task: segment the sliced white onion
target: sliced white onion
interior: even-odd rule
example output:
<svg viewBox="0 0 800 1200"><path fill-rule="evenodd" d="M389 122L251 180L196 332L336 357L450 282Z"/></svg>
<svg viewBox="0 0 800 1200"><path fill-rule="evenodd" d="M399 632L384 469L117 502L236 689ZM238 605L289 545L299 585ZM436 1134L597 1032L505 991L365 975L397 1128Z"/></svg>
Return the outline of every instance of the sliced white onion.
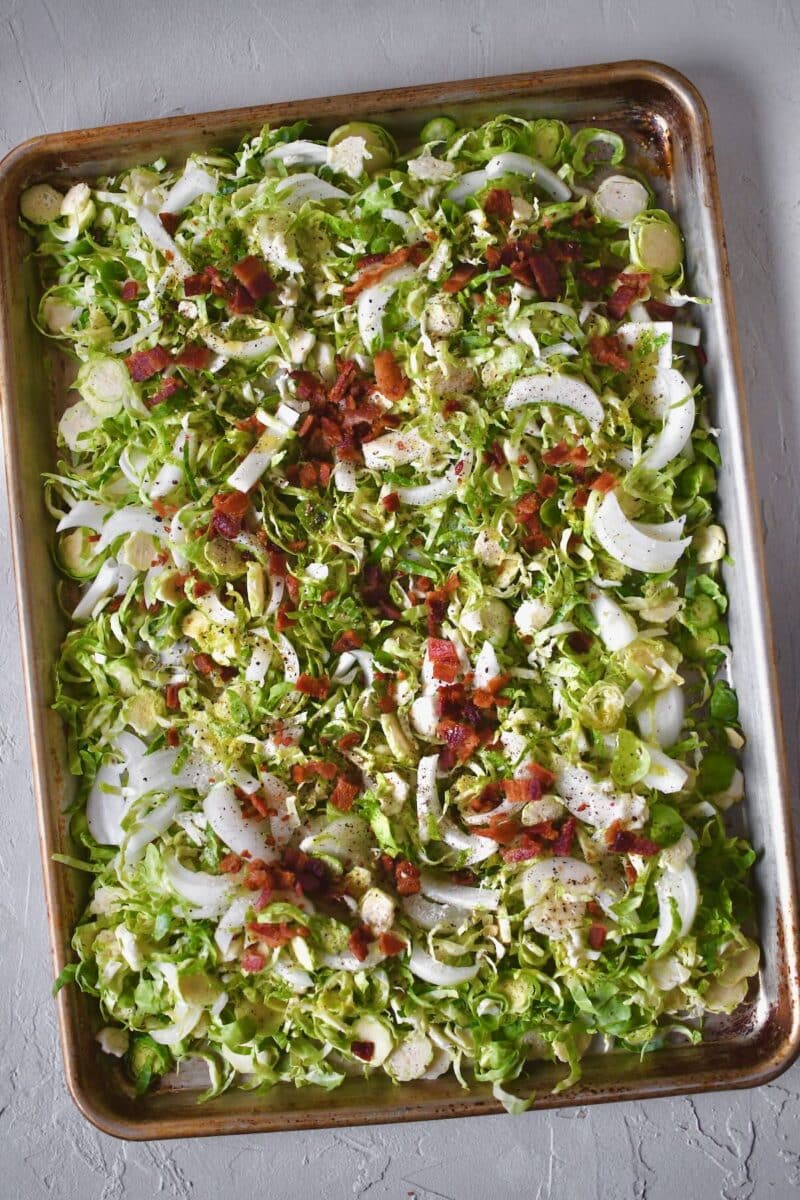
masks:
<svg viewBox="0 0 800 1200"><path fill-rule="evenodd" d="M272 616L278 611L284 595L285 587L285 580L283 576L275 575L271 577L270 585L271 583L270 598L265 613L266 617Z"/></svg>
<svg viewBox="0 0 800 1200"><path fill-rule="evenodd" d="M534 178L534 182L555 201L561 202L569 200L572 193L567 184L546 166L538 160L523 154L511 152L505 152L497 155L488 162L485 170L488 178L493 179L509 174L517 174Z"/></svg>
<svg viewBox="0 0 800 1200"><path fill-rule="evenodd" d="M334 485L338 491L344 494L351 494L355 492L357 487L357 474L355 464L349 461L337 460L334 466L333 473Z"/></svg>
<svg viewBox="0 0 800 1200"><path fill-rule="evenodd" d="M196 1005L191 1005L180 1001L175 1007L174 1013L175 1019L173 1023L165 1027L148 1031L151 1038L159 1044L173 1046L185 1040L192 1032L203 1013L203 1007Z"/></svg>
<svg viewBox="0 0 800 1200"><path fill-rule="evenodd" d="M227 958L234 940L243 927L253 900L252 893L236 897L222 916L217 926L214 938L223 958Z"/></svg>
<svg viewBox="0 0 800 1200"><path fill-rule="evenodd" d="M584 900L590 898L596 890L599 880L597 869L586 862L567 856L554 856L548 859L542 859L523 870L517 878L517 882L522 886L525 905L529 907L537 903L544 898L555 884L566 899Z"/></svg>
<svg viewBox="0 0 800 1200"><path fill-rule="evenodd" d="M333 970L341 970L353 973L371 969L383 961L385 957L374 943L369 949L367 956L363 961L358 959L349 951L338 954L325 953L321 957L322 965Z"/></svg>
<svg viewBox="0 0 800 1200"><path fill-rule="evenodd" d="M326 854L336 858L345 863L366 861L369 857L372 841L370 826L357 814L348 814L326 824L303 839L300 844L300 848L304 853L315 854Z"/></svg>
<svg viewBox="0 0 800 1200"><path fill-rule="evenodd" d="M456 884L446 877L440 877L429 871L423 871L420 878L421 890L424 895L442 904L470 910L495 910L500 902L502 893L486 888L478 888Z"/></svg>
<svg viewBox="0 0 800 1200"><path fill-rule="evenodd" d="M89 830L95 841L102 845L120 845L125 837L121 824L127 805L121 789L122 764L103 763L97 771L86 804L86 817Z"/></svg>
<svg viewBox="0 0 800 1200"><path fill-rule="evenodd" d="M231 895L236 886L233 877L229 875L212 875L206 872L189 870L180 863L176 857L169 855L164 860L164 874L170 885L177 894L191 903L218 909L215 915L219 916L229 906Z"/></svg>
<svg viewBox="0 0 800 1200"><path fill-rule="evenodd" d="M465 855L465 861L468 866L472 866L484 861L497 852L499 846L494 840L476 835L468 834L448 819L444 818L439 822L440 836L442 841L451 848Z"/></svg>
<svg viewBox="0 0 800 1200"><path fill-rule="evenodd" d="M642 457L642 464L653 470L660 470L681 452L689 441L694 427L695 417L695 404L691 389L682 374L676 370L671 368L661 374L669 397L668 406L665 411L663 428L657 435Z"/></svg>
<svg viewBox="0 0 800 1200"><path fill-rule="evenodd" d="M633 320L623 323L617 328L616 333L625 349L631 349L637 347L642 337L646 336L653 339L666 338L657 351L657 365L658 371L666 371L671 369L673 354L672 348L673 326L671 321L651 321L647 313L643 321Z"/></svg>
<svg viewBox="0 0 800 1200"><path fill-rule="evenodd" d="M209 329L200 329L200 334L205 344L223 359L256 360L267 356L277 345L277 339L271 335L263 335L253 339L242 341L225 339Z"/></svg>
<svg viewBox="0 0 800 1200"><path fill-rule="evenodd" d="M181 806L180 798L172 796L139 819L129 833L123 844L123 856L126 866L131 866L140 860L147 846L157 837L166 831L173 822Z"/></svg>
<svg viewBox="0 0 800 1200"><path fill-rule="evenodd" d="M279 652L283 661L284 669L284 681L292 683L296 683L299 678L300 672L300 665L297 653L292 645L283 633L279 633L276 638Z"/></svg>
<svg viewBox="0 0 800 1200"><path fill-rule="evenodd" d="M400 228L406 236L408 241L412 241L416 240L417 232L415 225L409 215L401 210L389 207L381 210L381 217L385 220L392 222Z"/></svg>
<svg viewBox="0 0 800 1200"><path fill-rule="evenodd" d="M134 218L145 236L167 259L170 267L180 278L184 278L192 273L192 268L162 224L158 216L145 206L141 206L134 211Z"/></svg>
<svg viewBox="0 0 800 1200"><path fill-rule="evenodd" d="M428 931L441 926L447 926L458 927L465 919L464 910L451 905L440 904L424 898L421 894L413 894L402 899L402 906L410 920L419 927Z"/></svg>
<svg viewBox="0 0 800 1200"><path fill-rule="evenodd" d="M419 947L414 945L408 963L408 967L414 975L428 983L438 986L456 986L474 979L479 969L478 963L463 967L455 967L439 962Z"/></svg>
<svg viewBox="0 0 800 1200"><path fill-rule="evenodd" d="M674 684L663 690L655 693L646 703L638 707L635 714L641 735L647 741L655 742L663 749L667 749L679 739L683 726L685 707L684 691L681 686Z"/></svg>
<svg viewBox="0 0 800 1200"><path fill-rule="evenodd" d="M486 688L491 681L499 677L502 672L495 649L491 642L487 640L483 645L475 661L474 670L474 687L479 688Z"/></svg>
<svg viewBox="0 0 800 1200"><path fill-rule="evenodd" d="M601 639L608 651L615 652L630 644L639 635L635 620L615 601L602 591L591 601L590 606L598 626Z"/></svg>
<svg viewBox="0 0 800 1200"><path fill-rule="evenodd" d="M95 546L95 553L101 553L120 535L137 532L145 533L159 540L163 540L167 535L164 522L152 512L140 506L126 506L109 516L102 529L100 539Z"/></svg>
<svg viewBox="0 0 800 1200"><path fill-rule="evenodd" d="M395 430L363 444L362 451L365 465L369 469L381 470L385 468L417 462L431 450L430 444L413 428L406 432Z"/></svg>
<svg viewBox="0 0 800 1200"><path fill-rule="evenodd" d="M160 329L162 323L161 319L157 319L142 327L128 337L112 342L108 346L108 350L115 354L123 354L125 353Z"/></svg>
<svg viewBox="0 0 800 1200"><path fill-rule="evenodd" d="M673 327L673 337L675 341L684 345L699 346L701 341L701 331L697 327L686 324L679 324L675 323Z"/></svg>
<svg viewBox="0 0 800 1200"><path fill-rule="evenodd" d="M216 192L218 184L216 177L189 160L186 165L182 175L172 187L161 207L161 211L176 214L180 213L201 195Z"/></svg>
<svg viewBox="0 0 800 1200"><path fill-rule="evenodd" d="M583 380L563 374L540 374L516 379L505 398L504 407L508 410L531 404L551 404L570 409L586 419L592 429L597 429L603 423L604 411L597 394Z"/></svg>
<svg viewBox="0 0 800 1200"><path fill-rule="evenodd" d="M585 768L563 763L556 772L556 791L572 813L582 821L598 828L606 828L616 821L627 823L633 820L641 820L646 813L647 807L643 798L629 794L616 795L611 781L597 781Z"/></svg>
<svg viewBox="0 0 800 1200"><path fill-rule="evenodd" d="M274 849L269 843L265 821L245 818L233 788L224 783L218 783L211 788L203 802L203 810L211 827L226 847L238 855L246 852L254 859L258 858L266 862L274 860L276 856Z"/></svg>
<svg viewBox="0 0 800 1200"><path fill-rule="evenodd" d="M680 936L686 936L692 928L699 904L699 890L695 873L690 864L686 863L678 870L669 868L663 871L656 882L655 888L659 903L659 924L653 943L654 947L661 946L671 936L673 924L672 900L676 901L680 922Z"/></svg>
<svg viewBox="0 0 800 1200"><path fill-rule="evenodd" d="M409 714L412 727L419 735L427 740L436 740L439 720L441 716L441 706L437 693L418 696L413 702Z"/></svg>
<svg viewBox="0 0 800 1200"><path fill-rule="evenodd" d="M288 167L299 165L306 166L316 166L325 164L327 160L327 146L318 144L307 140L297 140L275 146L268 151L265 157L269 159L279 159Z"/></svg>
<svg viewBox="0 0 800 1200"><path fill-rule="evenodd" d="M420 840L425 844L431 836L431 824L438 826L442 815L442 811L437 789L438 755L429 755L421 758L418 765L416 801L418 825Z"/></svg>
<svg viewBox="0 0 800 1200"><path fill-rule="evenodd" d="M666 541L655 532L659 527L633 523L623 512L614 492L609 492L604 497L594 516L592 527L595 538L610 555L625 566L648 573L659 573L671 570L691 543L691 538Z"/></svg>
<svg viewBox="0 0 800 1200"><path fill-rule="evenodd" d="M223 604L219 596L214 591L201 596L197 596L194 602L196 608L204 613L213 624L221 626L234 626L237 622L237 616Z"/></svg>
<svg viewBox="0 0 800 1200"><path fill-rule="evenodd" d="M383 336L383 316L386 308L400 283L416 274L415 268L405 265L389 272L376 284L361 291L357 299L357 320L361 339L366 349L370 350L374 342Z"/></svg>
<svg viewBox="0 0 800 1200"><path fill-rule="evenodd" d="M474 170L461 175L447 191L447 197L456 204L463 205L465 200L486 186L489 180L486 170Z"/></svg>
<svg viewBox="0 0 800 1200"><path fill-rule="evenodd" d="M87 587L72 614L72 619L77 622L88 620L99 602L116 591L120 577L120 568L115 559L108 559L103 563L94 579Z"/></svg>
<svg viewBox="0 0 800 1200"><path fill-rule="evenodd" d="M272 658L271 649L262 644L254 647L245 674L246 681L250 683L263 684Z"/></svg>
<svg viewBox="0 0 800 1200"><path fill-rule="evenodd" d="M288 984L292 991L301 994L313 988L313 980L307 971L300 968L291 966L280 959L271 964L271 971Z"/></svg>
<svg viewBox="0 0 800 1200"><path fill-rule="evenodd" d="M681 764L653 746L647 746L651 761L650 768L643 781L648 786L664 794L673 794L681 791L685 786L688 779L688 772Z"/></svg>
<svg viewBox="0 0 800 1200"><path fill-rule="evenodd" d="M401 502L414 506L424 507L454 494L470 477L472 466L472 455L467 451L459 461L448 469L443 476L431 480L427 484L396 488L396 492Z"/></svg>
<svg viewBox="0 0 800 1200"><path fill-rule="evenodd" d="M324 201L330 199L348 199L348 194L344 191L310 173L297 173L286 178L277 185L276 191L280 196L284 206L294 211L298 209L308 201Z"/></svg>
<svg viewBox="0 0 800 1200"><path fill-rule="evenodd" d="M350 653L357 662L363 676L366 687L371 687L374 681L374 675L373 656L370 651L363 649L353 649Z"/></svg>

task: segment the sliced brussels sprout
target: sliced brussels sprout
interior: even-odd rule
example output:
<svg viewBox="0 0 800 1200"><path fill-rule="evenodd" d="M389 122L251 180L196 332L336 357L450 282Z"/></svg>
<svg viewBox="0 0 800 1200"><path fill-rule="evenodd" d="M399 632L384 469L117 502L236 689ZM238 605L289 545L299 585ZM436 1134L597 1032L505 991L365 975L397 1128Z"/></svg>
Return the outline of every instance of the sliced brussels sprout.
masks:
<svg viewBox="0 0 800 1200"><path fill-rule="evenodd" d="M57 551L59 563L64 572L74 579L85 580L95 577L103 556L98 557L94 551L97 539L91 540L93 536L91 529L77 528L60 536Z"/></svg>
<svg viewBox="0 0 800 1200"><path fill-rule="evenodd" d="M367 175L373 175L385 170L391 165L398 153L396 144L390 134L382 127L376 124L361 122L350 122L334 130L329 137L328 145L331 149L350 139L362 139L369 156L364 160L363 168Z"/></svg>
<svg viewBox="0 0 800 1200"><path fill-rule="evenodd" d="M47 225L61 216L61 207L64 196L48 184L38 184L30 187L23 193L20 199L20 210L24 219L36 225Z"/></svg>
<svg viewBox="0 0 800 1200"><path fill-rule="evenodd" d="M128 371L124 363L120 360L104 356L94 356L84 363L80 369L75 384L82 397L97 415L105 418L116 415L120 412L127 400L132 402L136 400L136 394Z"/></svg>
<svg viewBox="0 0 800 1200"><path fill-rule="evenodd" d="M425 144L435 142L443 142L449 140L457 131L458 127L456 122L451 117L439 116L428 121L423 127L420 133L420 142Z"/></svg>
<svg viewBox="0 0 800 1200"><path fill-rule="evenodd" d="M604 165L616 165L623 161L625 154L625 148L623 140L619 135L605 129L595 128L586 128L577 132L572 139L572 167L578 175L589 175L601 161ZM604 152L600 152L600 147L609 148ZM594 148L594 153L591 158L587 157Z"/></svg>
<svg viewBox="0 0 800 1200"><path fill-rule="evenodd" d="M591 206L595 214L602 220L626 227L647 208L649 201L648 190L637 180L623 175L612 175L605 178L596 191L591 201Z"/></svg>
<svg viewBox="0 0 800 1200"><path fill-rule="evenodd" d="M662 210L649 210L634 218L629 227L629 238L631 259L636 266L643 270L658 273L666 279L678 275L682 267L684 252L682 236L678 228L667 213Z"/></svg>

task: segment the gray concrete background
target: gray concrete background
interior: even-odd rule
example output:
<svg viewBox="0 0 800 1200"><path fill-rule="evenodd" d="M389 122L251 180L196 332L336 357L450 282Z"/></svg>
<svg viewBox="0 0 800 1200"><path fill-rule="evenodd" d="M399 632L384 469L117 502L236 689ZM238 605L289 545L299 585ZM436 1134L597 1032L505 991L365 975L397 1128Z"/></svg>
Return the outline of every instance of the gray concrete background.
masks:
<svg viewBox="0 0 800 1200"><path fill-rule="evenodd" d="M714 125L757 457L793 782L797 784L798 550L797 461L800 303L799 0L394 0L193 0L0 0L0 152L40 132L329 93L634 57L657 58L684 70L707 97ZM278 1200L368 1198L479 1200L710 1200L784 1200L800 1194L800 1065L760 1091L522 1116L359 1130L127 1145L97 1133L78 1115L66 1093L50 995L51 979L21 688L6 511L0 514L0 649L3 678L0 732L0 1197L137 1200L160 1196L197 1200L256 1196Z"/></svg>

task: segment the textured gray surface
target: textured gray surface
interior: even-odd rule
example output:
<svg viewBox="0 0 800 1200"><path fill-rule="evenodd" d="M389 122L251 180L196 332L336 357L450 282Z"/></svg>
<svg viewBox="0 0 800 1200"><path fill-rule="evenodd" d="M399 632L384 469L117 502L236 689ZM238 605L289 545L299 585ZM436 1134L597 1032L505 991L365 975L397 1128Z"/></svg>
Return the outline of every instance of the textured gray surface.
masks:
<svg viewBox="0 0 800 1200"><path fill-rule="evenodd" d="M797 782L798 506L793 476L799 452L800 168L797 150L800 104L795 72L800 50L799 0L595 0L463 0L360 0L310 2L145 0L0 0L0 152L39 132L302 96L630 57L659 58L685 71L707 97L714 124L756 448L793 782ZM99 1134L81 1119L65 1092L55 1026L15 627L6 513L0 516L0 660L5 675L0 724L0 1195L30 1200L77 1197L117 1198L258 1196L280 1200L359 1197L560 1200L634 1200L786 1198L800 1194L800 1064L771 1086L752 1092L479 1121L128 1146Z"/></svg>

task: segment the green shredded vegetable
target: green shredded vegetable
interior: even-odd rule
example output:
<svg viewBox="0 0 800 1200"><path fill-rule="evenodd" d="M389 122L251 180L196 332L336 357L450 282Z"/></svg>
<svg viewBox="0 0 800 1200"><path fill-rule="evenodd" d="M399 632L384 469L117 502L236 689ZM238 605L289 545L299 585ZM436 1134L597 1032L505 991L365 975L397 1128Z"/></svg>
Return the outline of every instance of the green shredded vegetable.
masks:
<svg viewBox="0 0 800 1200"><path fill-rule="evenodd" d="M536 1059L565 1064L559 1090L579 1080L582 1055L599 1048L652 1052L669 1039L698 1040L705 1013L733 1011L759 963L750 931L749 845L727 833L720 814L742 795L738 701L725 677L729 656L721 566L728 549L712 508L718 455L689 329L695 301L675 291L683 276L683 236L645 187L625 185L625 145L615 132L504 116L469 129L444 116L426 123L418 146L400 148L381 126L354 122L319 142L301 121L170 168L161 160L61 193L37 185L21 198L21 222L33 238L44 284L36 324L76 361L76 392L59 425L60 459L45 481L69 626L56 669L56 697L80 790L70 818L75 854L59 860L91 873L90 900L73 938L76 960L59 977L99 998L102 1048L124 1057L138 1094L190 1056L208 1064L211 1096L232 1085L263 1091L280 1082L335 1088L349 1075L383 1071L398 1083L452 1071L465 1087L487 1082L510 1112L527 1108ZM599 221L588 196L613 173Z"/></svg>

